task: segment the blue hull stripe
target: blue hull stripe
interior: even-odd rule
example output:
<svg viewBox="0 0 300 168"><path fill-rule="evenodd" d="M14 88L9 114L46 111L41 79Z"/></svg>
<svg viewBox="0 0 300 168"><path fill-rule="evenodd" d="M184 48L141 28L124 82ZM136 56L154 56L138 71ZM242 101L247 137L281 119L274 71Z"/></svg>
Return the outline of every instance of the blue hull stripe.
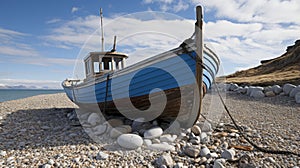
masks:
<svg viewBox="0 0 300 168"><path fill-rule="evenodd" d="M140 96L149 94L153 89L158 88L162 90L166 90L195 83L195 60L187 54L182 54L179 56L170 58L135 71L124 75L115 77L111 74L112 78L108 82L108 94L107 101L123 98ZM106 80L86 87L76 88L75 86L74 92L76 96L76 101L82 103L91 103L104 102L105 97L106 93ZM203 81L208 89L209 89L216 73L218 68L218 63L217 63L207 55L204 55L204 63L209 70L208 72L205 68L203 71ZM74 101L73 93L71 88L65 87L66 93L70 99ZM195 52L190 54L195 58ZM113 90L113 97L112 94L112 88Z"/></svg>

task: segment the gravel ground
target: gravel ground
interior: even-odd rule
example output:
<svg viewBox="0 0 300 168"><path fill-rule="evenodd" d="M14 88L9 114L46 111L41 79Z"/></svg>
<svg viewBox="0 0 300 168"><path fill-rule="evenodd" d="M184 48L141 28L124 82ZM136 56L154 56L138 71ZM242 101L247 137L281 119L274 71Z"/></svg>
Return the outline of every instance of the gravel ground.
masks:
<svg viewBox="0 0 300 168"><path fill-rule="evenodd" d="M111 150L111 143L104 141L101 143L95 143L87 134L82 127L78 126L78 121L71 120L66 116L73 111L72 108L77 108L73 103L68 100L65 94L55 94L51 95L41 95L28 98L0 103L0 167L151 167L161 166L159 167L175 166L180 167L184 166L191 167L213 167L215 160L211 158L198 156L192 157L187 154L186 146L190 144L190 139L186 138L179 139L172 144L176 150L166 151L156 151L148 150L143 147L138 148L135 150ZM296 104L294 99L284 96L268 97L261 99L256 99L235 93L230 93L226 95L226 103L237 121L246 131L253 141L262 146L274 149L290 150L299 153L300 141L300 104ZM224 146L234 147L235 152L234 159L227 161L222 161L223 167L242 167L243 165L238 163L238 158L245 156L249 156L248 167L295 167L300 165L300 158L295 156L287 155L278 155L262 153L256 150L242 150L233 146L250 146L236 131L220 104L215 94L207 94L204 101L203 110L203 115L207 117L212 123L214 131L206 134L211 136L207 142L203 143L191 142L195 146L201 150L205 147L209 148L211 152L217 154L216 158L222 158ZM167 163L159 164L158 158L167 158L170 156L172 163ZM188 128L185 135L190 135L192 131ZM197 124L201 125L203 118L200 118ZM99 154L99 151L104 153Z"/></svg>

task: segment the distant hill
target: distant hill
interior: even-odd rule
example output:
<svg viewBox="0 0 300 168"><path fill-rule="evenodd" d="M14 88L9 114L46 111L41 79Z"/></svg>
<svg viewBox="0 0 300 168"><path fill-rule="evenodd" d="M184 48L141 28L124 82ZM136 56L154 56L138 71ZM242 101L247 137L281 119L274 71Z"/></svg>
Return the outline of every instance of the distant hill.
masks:
<svg viewBox="0 0 300 168"><path fill-rule="evenodd" d="M296 85L300 85L300 40L297 40L293 46L288 46L284 54L276 58L268 60L262 60L260 65L256 67L246 70L238 71L233 74L226 76L226 83L235 83L243 85L257 85L264 86L276 84L282 85L286 83L291 83Z"/></svg>

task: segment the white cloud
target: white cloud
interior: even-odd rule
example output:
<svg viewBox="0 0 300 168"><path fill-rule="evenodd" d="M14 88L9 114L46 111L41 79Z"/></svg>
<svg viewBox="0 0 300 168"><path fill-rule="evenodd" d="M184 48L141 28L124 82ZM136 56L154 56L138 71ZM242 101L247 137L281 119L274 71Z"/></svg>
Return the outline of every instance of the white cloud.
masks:
<svg viewBox="0 0 300 168"><path fill-rule="evenodd" d="M143 3L146 4L157 4L159 6L160 10L164 12L169 11L171 11L177 13L177 12L187 10L189 7L189 3L185 1L181 0L143 0Z"/></svg>
<svg viewBox="0 0 300 168"><path fill-rule="evenodd" d="M296 39L300 38L300 26L299 17L296 17L299 2L294 0L286 1L277 1L255 0L251 1L239 0L229 0L221 4L219 0L202 1L206 10L205 14L210 14L215 13L216 18L221 18L220 20L210 21L205 24L205 39L212 44L222 60L229 61L233 67L225 67L227 73L231 73L235 70L234 66L241 68L254 66L259 64L260 60L276 57L282 54L285 50L287 44L291 45ZM194 29L193 24L194 20L169 19L159 16L145 19L135 17L124 17L113 19L104 17L105 28L104 26L105 33L106 49L111 48L112 44L112 39L114 35L118 35L118 43L117 48L121 51L129 53L129 64L135 63L150 56L177 46L186 38L192 34ZM84 57L88 51L93 51L100 50L99 17L92 15L71 20L53 30L53 34L48 35L47 38L55 44L70 47L82 47L87 38L89 39L79 57ZM194 1L190 4L181 1L169 0L165 1L155 0L143 0L144 4L157 3L163 10L176 11L182 11L190 5L199 4L199 1ZM139 16L148 16L155 15L154 11L149 11L145 14ZM281 4L281 8L276 11L277 6ZM285 15L286 19L283 19L281 15ZM272 10L267 9L269 6Z"/></svg>
<svg viewBox="0 0 300 168"><path fill-rule="evenodd" d="M215 22L208 22L205 26L206 32L208 37L211 38L225 37L234 36L238 36L245 37L251 33L260 31L263 27L263 25L259 23L251 23L247 24L243 23L235 23L225 20L219 20Z"/></svg>
<svg viewBox="0 0 300 168"><path fill-rule="evenodd" d="M30 87L35 86L37 88L42 88L46 87L52 89L61 89L61 85L60 87L61 81L47 80L37 80L19 79L0 79L0 86L15 86L22 85L26 87Z"/></svg>
<svg viewBox="0 0 300 168"><path fill-rule="evenodd" d="M60 22L61 21L63 20L56 18L54 19L53 19L46 21L47 24L51 24Z"/></svg>
<svg viewBox="0 0 300 168"><path fill-rule="evenodd" d="M247 0L228 0L221 4L219 0L210 0L208 1L201 1L201 2L207 11L215 11L217 17L221 18L225 18L232 19L242 22L250 22L273 23L300 23L300 17L298 17L300 9L300 1L298 0L257 0L245 1ZM193 4L197 4L200 2L196 0L192 0Z"/></svg>
<svg viewBox="0 0 300 168"><path fill-rule="evenodd" d="M25 39L24 38L30 36L27 34L23 33L7 29L0 28L0 42L1 40L0 49L0 54L4 55L17 56L37 56L38 54L39 53L35 50L29 45L23 42L19 42Z"/></svg>
<svg viewBox="0 0 300 168"><path fill-rule="evenodd" d="M78 11L80 9L77 7L72 7L71 12L72 13L74 13Z"/></svg>
<svg viewBox="0 0 300 168"><path fill-rule="evenodd" d="M26 36L27 34L11 30L5 29L4 29L0 27L0 37L11 37L22 36Z"/></svg>
<svg viewBox="0 0 300 168"><path fill-rule="evenodd" d="M38 56L38 52L33 49L31 49L27 47L22 47L18 46L20 47L14 46L0 46L0 54L4 55L19 56Z"/></svg>
<svg viewBox="0 0 300 168"><path fill-rule="evenodd" d="M179 40L181 43L181 40L190 36L193 32L194 27L192 21L182 20L164 20L154 12L145 12L149 18L151 14L154 17L160 19L152 20L145 20L142 18L134 18L133 16L127 17L121 17L116 19L104 18L104 23L106 23L104 27L106 44L111 48L113 35L117 35L118 39L118 47L121 48L124 46L131 47L148 47L169 49L171 47L175 47L179 43L178 40L174 43L174 40L170 40L169 36ZM86 40L88 40L84 47L88 51L100 49L99 16L89 16L82 18L78 18L68 22L53 30L54 33L45 37L50 40L55 44L62 44L75 47L82 47ZM138 13L137 16L145 16L145 14ZM158 15L166 15L160 13Z"/></svg>
<svg viewBox="0 0 300 168"><path fill-rule="evenodd" d="M185 2L184 2L181 0L179 0L177 4L173 7L173 11L176 12L187 10L189 8L189 4Z"/></svg>
<svg viewBox="0 0 300 168"><path fill-rule="evenodd" d="M21 59L11 59L12 62L26 64L36 65L43 66L50 66L54 65L67 66L71 66L75 64L76 60L76 59L58 58L53 58L37 57L33 58L28 57Z"/></svg>

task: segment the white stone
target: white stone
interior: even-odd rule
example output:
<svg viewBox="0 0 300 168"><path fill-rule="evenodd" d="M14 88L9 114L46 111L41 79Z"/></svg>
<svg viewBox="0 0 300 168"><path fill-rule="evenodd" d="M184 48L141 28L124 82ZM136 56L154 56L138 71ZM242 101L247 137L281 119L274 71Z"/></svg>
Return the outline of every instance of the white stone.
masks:
<svg viewBox="0 0 300 168"><path fill-rule="evenodd" d="M157 138L158 137L162 135L163 133L163 132L162 128L158 127L153 127L155 128L152 128L148 130L147 129L144 133L144 138L151 139Z"/></svg>
<svg viewBox="0 0 300 168"><path fill-rule="evenodd" d="M200 156L205 157L210 153L210 150L206 147L205 147L201 149L200 152Z"/></svg>
<svg viewBox="0 0 300 168"><path fill-rule="evenodd" d="M100 123L101 122L101 118L97 113L93 113L89 115L87 122L93 126L94 126Z"/></svg>
<svg viewBox="0 0 300 168"><path fill-rule="evenodd" d="M209 136L208 138L207 133L203 132L200 134L200 139L201 143L208 143L209 141Z"/></svg>
<svg viewBox="0 0 300 168"><path fill-rule="evenodd" d="M290 91L289 96L290 97L294 98L296 94L300 92L300 85Z"/></svg>
<svg viewBox="0 0 300 168"><path fill-rule="evenodd" d="M131 130L131 126L127 125L122 125L124 126L115 127L117 128L112 128L110 132L110 137L112 138L116 138L123 134L129 133L133 130Z"/></svg>
<svg viewBox="0 0 300 168"><path fill-rule="evenodd" d="M174 168L183 168L184 164L181 162L179 162L175 164Z"/></svg>
<svg viewBox="0 0 300 168"><path fill-rule="evenodd" d="M232 91L236 92L240 93L240 92L243 88L244 87L239 87L236 89Z"/></svg>
<svg viewBox="0 0 300 168"><path fill-rule="evenodd" d="M250 96L251 93L254 87L252 86L248 87L248 89L246 95Z"/></svg>
<svg viewBox="0 0 300 168"><path fill-rule="evenodd" d="M117 142L120 146L128 149L135 149L141 146L142 146L143 142L143 140L139 135L133 134L123 134L118 137Z"/></svg>
<svg viewBox="0 0 300 168"><path fill-rule="evenodd" d="M291 84L285 84L283 87L283 93L284 91L285 95L289 95L289 93L290 93L292 89L296 88L296 86Z"/></svg>
<svg viewBox="0 0 300 168"><path fill-rule="evenodd" d="M230 84L229 91L233 91L237 89L239 86L236 84Z"/></svg>
<svg viewBox="0 0 300 168"><path fill-rule="evenodd" d="M225 166L223 166L222 161L221 163L220 159L218 159L214 161L214 163L213 168L225 168Z"/></svg>
<svg viewBox="0 0 300 168"><path fill-rule="evenodd" d="M226 149L221 153L221 157L228 160L233 160L235 155L235 150L233 149Z"/></svg>
<svg viewBox="0 0 300 168"><path fill-rule="evenodd" d="M242 94L246 94L248 90L248 87L243 87L245 88L240 89L238 92Z"/></svg>
<svg viewBox="0 0 300 168"><path fill-rule="evenodd" d="M144 139L144 141L143 139L144 143L147 147L152 144L152 141L149 139Z"/></svg>
<svg viewBox="0 0 300 168"><path fill-rule="evenodd" d="M231 86L231 84L225 84L225 87L226 91L229 91Z"/></svg>
<svg viewBox="0 0 300 168"><path fill-rule="evenodd" d="M263 91L259 90L253 90L250 95L250 97L258 98L262 98L265 97L265 93L264 95Z"/></svg>
<svg viewBox="0 0 300 168"><path fill-rule="evenodd" d="M174 163L174 162L171 156L169 155L171 154L163 154L163 155L156 159L155 162L158 167L162 167L160 166L164 165L168 167L173 167Z"/></svg>
<svg viewBox="0 0 300 168"><path fill-rule="evenodd" d="M106 160L109 156L110 155L104 152L100 151L100 153L99 151L96 157L97 160Z"/></svg>
<svg viewBox="0 0 300 168"><path fill-rule="evenodd" d="M45 164L41 167L44 168L51 168L51 165L49 164Z"/></svg>
<svg viewBox="0 0 300 168"><path fill-rule="evenodd" d="M263 92L264 88L262 87L256 87L250 86L247 92L247 95L253 97L251 96L252 92L260 91Z"/></svg>
<svg viewBox="0 0 300 168"><path fill-rule="evenodd" d="M282 87L281 87L278 85L274 85L272 86L272 90L275 94L279 94L283 91Z"/></svg>
<svg viewBox="0 0 300 168"><path fill-rule="evenodd" d="M3 157L7 155L7 152L3 150L0 151L0 156L4 156Z"/></svg>
<svg viewBox="0 0 300 168"><path fill-rule="evenodd" d="M152 150L163 151L175 151L175 147L171 145L165 144L152 144L148 146L148 149Z"/></svg>
<svg viewBox="0 0 300 168"><path fill-rule="evenodd" d="M300 92L299 92L295 95L295 99L296 103L300 103Z"/></svg>
<svg viewBox="0 0 300 168"><path fill-rule="evenodd" d="M204 122L203 126L201 127L201 131L204 132L211 132L213 130L211 124L207 122Z"/></svg>
<svg viewBox="0 0 300 168"><path fill-rule="evenodd" d="M176 140L177 136L177 135L166 134L161 136L160 137L160 141L163 142L174 142Z"/></svg>
<svg viewBox="0 0 300 168"><path fill-rule="evenodd" d="M48 159L48 164L53 165L55 163L54 160L50 159L49 161Z"/></svg>
<svg viewBox="0 0 300 168"><path fill-rule="evenodd" d="M206 156L209 158L218 158L219 157L217 153L213 152L214 153L210 153Z"/></svg>
<svg viewBox="0 0 300 168"><path fill-rule="evenodd" d="M97 135L101 135L105 133L107 129L108 126L106 125L99 125L93 128L93 134Z"/></svg>
<svg viewBox="0 0 300 168"><path fill-rule="evenodd" d="M154 139L152 139L152 143L155 144L159 144L160 143L160 139L156 138Z"/></svg>

